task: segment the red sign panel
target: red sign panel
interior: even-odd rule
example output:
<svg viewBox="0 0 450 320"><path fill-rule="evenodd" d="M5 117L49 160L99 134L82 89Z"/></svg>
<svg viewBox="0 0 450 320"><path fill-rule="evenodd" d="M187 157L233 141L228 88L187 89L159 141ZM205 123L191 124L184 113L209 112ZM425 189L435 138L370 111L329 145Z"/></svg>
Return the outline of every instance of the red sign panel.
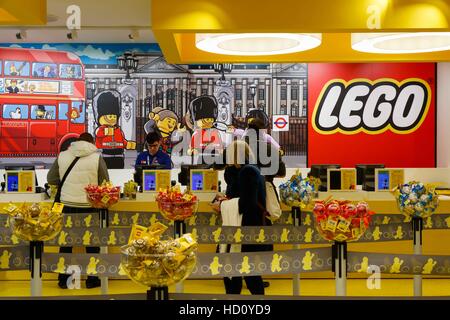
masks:
<svg viewBox="0 0 450 320"><path fill-rule="evenodd" d="M435 149L436 145L435 129L436 125L435 90L435 63L377 63L373 64L308 64L308 166L315 164L339 164L343 167L353 167L357 164L384 164L388 167L435 167L436 163Z"/></svg>

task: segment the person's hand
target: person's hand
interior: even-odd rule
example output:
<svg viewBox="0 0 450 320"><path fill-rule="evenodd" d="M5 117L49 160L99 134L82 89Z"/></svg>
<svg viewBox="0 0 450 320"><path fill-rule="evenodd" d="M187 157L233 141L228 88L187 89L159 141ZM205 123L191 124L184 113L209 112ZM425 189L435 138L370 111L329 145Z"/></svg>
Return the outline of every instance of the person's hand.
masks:
<svg viewBox="0 0 450 320"><path fill-rule="evenodd" d="M211 208L215 211L213 212L220 213L221 213L220 206L221 206L221 202L220 201L216 201L212 203L210 203Z"/></svg>
<svg viewBox="0 0 450 320"><path fill-rule="evenodd" d="M128 141L126 147L127 150L132 150L136 149L136 142L132 141Z"/></svg>

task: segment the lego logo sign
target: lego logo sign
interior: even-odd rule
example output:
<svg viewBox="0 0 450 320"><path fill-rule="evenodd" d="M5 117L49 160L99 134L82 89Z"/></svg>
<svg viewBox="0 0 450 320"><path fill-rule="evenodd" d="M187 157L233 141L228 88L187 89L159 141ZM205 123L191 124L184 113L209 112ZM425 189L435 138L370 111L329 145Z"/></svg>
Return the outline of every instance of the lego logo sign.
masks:
<svg viewBox="0 0 450 320"><path fill-rule="evenodd" d="M315 130L323 134L331 134L337 132L348 134L354 134L362 131L369 134L378 134L388 130L401 134L407 134L417 129L426 117L430 105L431 89L425 81L417 78L411 78L400 82L393 79L380 79L373 81L366 79L359 79L349 82L342 80L332 80L324 86L316 105L313 116L313 125Z"/></svg>
<svg viewBox="0 0 450 320"><path fill-rule="evenodd" d="M353 167L357 164L383 164L388 167L436 167L436 111L435 107L436 63L376 63L370 64L352 63L350 64L308 64L308 165L317 164L339 164L343 167Z"/></svg>

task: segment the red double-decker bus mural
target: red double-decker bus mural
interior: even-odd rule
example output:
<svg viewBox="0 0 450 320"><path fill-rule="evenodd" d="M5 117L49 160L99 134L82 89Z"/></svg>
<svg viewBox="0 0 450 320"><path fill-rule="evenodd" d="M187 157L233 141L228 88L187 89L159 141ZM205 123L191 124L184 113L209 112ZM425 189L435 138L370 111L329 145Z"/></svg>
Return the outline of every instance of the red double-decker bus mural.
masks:
<svg viewBox="0 0 450 320"><path fill-rule="evenodd" d="M0 51L0 157L51 157L56 155L61 145L68 139L72 139L85 131L85 85L84 68L78 56L70 52L46 50L3 48Z"/></svg>

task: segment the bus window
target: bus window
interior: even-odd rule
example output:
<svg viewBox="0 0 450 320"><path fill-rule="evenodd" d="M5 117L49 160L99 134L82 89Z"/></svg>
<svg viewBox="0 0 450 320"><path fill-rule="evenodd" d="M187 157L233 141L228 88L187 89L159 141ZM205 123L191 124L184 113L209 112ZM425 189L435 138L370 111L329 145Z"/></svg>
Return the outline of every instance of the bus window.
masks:
<svg viewBox="0 0 450 320"><path fill-rule="evenodd" d="M82 70L81 65L73 64L61 64L60 66L60 70L59 77L63 79L81 79L82 77Z"/></svg>
<svg viewBox="0 0 450 320"><path fill-rule="evenodd" d="M72 115L71 120L72 118L72 123L84 124L85 122L85 116L84 103L81 101L75 101L73 102L72 103Z"/></svg>
<svg viewBox="0 0 450 320"><path fill-rule="evenodd" d="M69 107L68 103L59 103L59 105L58 116L59 120L67 120L68 118L69 112Z"/></svg>
<svg viewBox="0 0 450 320"><path fill-rule="evenodd" d="M21 61L5 61L5 68L4 72L5 76L29 76L30 74L30 67L29 62Z"/></svg>
<svg viewBox="0 0 450 320"><path fill-rule="evenodd" d="M2 73L2 62L0 59L0 76Z"/></svg>
<svg viewBox="0 0 450 320"><path fill-rule="evenodd" d="M32 105L31 112L31 119L36 120L52 120L56 119L55 114L56 116L56 107L52 105Z"/></svg>
<svg viewBox="0 0 450 320"><path fill-rule="evenodd" d="M33 77L48 78L56 78L57 76L57 65L52 63L33 63Z"/></svg>
<svg viewBox="0 0 450 320"><path fill-rule="evenodd" d="M28 119L28 105L10 104L5 104L3 107L3 119Z"/></svg>

